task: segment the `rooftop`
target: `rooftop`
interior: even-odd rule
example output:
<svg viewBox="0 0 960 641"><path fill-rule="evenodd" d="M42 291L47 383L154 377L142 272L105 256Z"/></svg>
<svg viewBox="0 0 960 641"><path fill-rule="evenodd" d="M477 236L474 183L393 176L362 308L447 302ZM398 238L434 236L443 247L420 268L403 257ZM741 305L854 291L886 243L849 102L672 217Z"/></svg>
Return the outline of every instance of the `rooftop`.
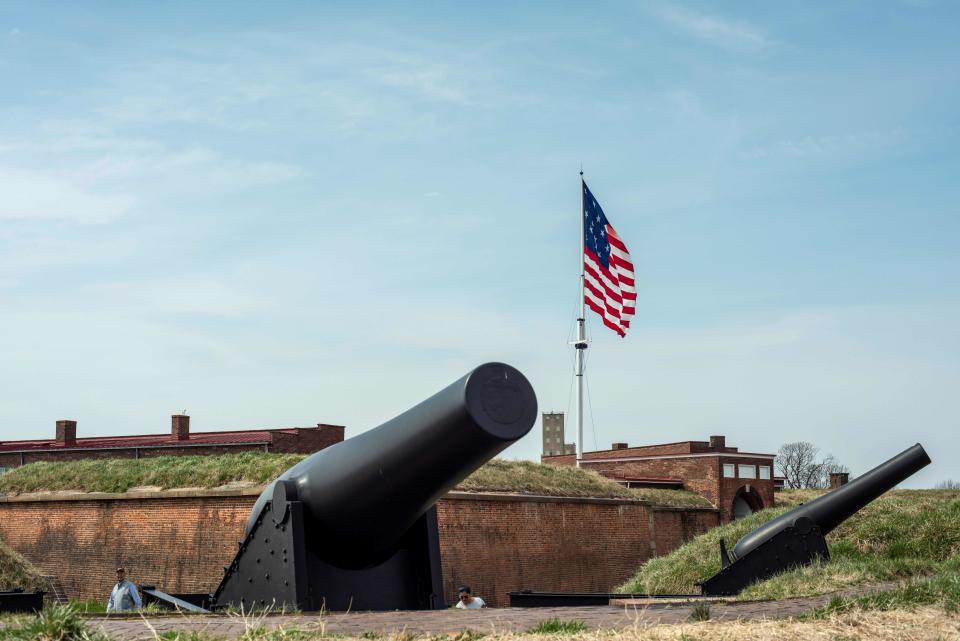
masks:
<svg viewBox="0 0 960 641"><path fill-rule="evenodd" d="M692 440L652 445L632 446L622 442L614 443L609 449L584 452L583 459L602 459L635 458L670 456L705 456L727 454L739 456L774 457L775 454L740 452L738 447L727 447L724 435L715 435L710 437L708 441L696 441ZM542 455L543 459L559 459L570 458L574 455Z"/></svg>
<svg viewBox="0 0 960 641"><path fill-rule="evenodd" d="M293 427L246 430L230 430L190 433L189 416L175 414L172 418L172 428L170 433L114 436L98 436L78 438L76 434L77 421L67 420L57 421L55 438L0 441L0 452L111 449L128 449L133 448L252 445L269 445L274 443L276 434L298 435L304 430L343 429L343 426L323 424L309 427Z"/></svg>

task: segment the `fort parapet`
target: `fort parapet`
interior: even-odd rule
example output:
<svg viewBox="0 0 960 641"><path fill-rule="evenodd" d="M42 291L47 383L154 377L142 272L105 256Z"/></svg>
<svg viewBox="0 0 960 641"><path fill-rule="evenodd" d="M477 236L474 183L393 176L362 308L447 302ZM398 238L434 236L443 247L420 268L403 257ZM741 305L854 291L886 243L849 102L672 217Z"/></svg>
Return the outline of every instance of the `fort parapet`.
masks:
<svg viewBox="0 0 960 641"><path fill-rule="evenodd" d="M629 579L643 562L654 556L666 554L694 536L719 524L718 510L711 508L657 506L643 500L551 497L507 494L450 492L437 505L444 587L449 600L460 583L468 583L493 606L508 606L507 592L517 590L588 592L607 591ZM263 486L235 489L133 491L120 494L76 493L25 495L0 498L0 538L48 575L58 578L70 599L105 599L115 579L113 569L122 564L134 581L166 586L172 592L211 592L222 579L222 567L230 563L253 505Z"/></svg>

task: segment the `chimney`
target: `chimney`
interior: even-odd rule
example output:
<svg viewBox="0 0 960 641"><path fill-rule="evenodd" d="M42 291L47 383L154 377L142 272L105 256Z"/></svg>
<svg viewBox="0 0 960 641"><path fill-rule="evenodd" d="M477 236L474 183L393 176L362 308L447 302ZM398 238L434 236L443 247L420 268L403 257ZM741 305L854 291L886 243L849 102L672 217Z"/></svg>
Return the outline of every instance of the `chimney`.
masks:
<svg viewBox="0 0 960 641"><path fill-rule="evenodd" d="M172 436L177 440L189 440L189 423L190 417L186 415L172 415Z"/></svg>
<svg viewBox="0 0 960 641"><path fill-rule="evenodd" d="M726 447L725 442L725 435L713 435L709 437L710 450L720 451Z"/></svg>
<svg viewBox="0 0 960 641"><path fill-rule="evenodd" d="M77 421L71 420L58 420L56 423L56 441L58 445L71 446L76 444L76 431Z"/></svg>
<svg viewBox="0 0 960 641"><path fill-rule="evenodd" d="M848 483L849 477L849 472L832 472L829 474L830 488L835 489L840 487Z"/></svg>
<svg viewBox="0 0 960 641"><path fill-rule="evenodd" d="M613 442L612 445L611 449L614 450L628 449L628 443L622 442Z"/></svg>

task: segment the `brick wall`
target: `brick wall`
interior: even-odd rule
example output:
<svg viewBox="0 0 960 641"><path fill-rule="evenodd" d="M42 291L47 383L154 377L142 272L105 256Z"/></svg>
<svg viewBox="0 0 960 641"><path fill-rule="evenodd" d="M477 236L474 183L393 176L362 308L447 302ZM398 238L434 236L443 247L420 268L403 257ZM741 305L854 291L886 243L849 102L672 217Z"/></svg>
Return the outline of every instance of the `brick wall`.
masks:
<svg viewBox="0 0 960 641"><path fill-rule="evenodd" d="M106 598L115 579L114 569L121 565L127 568L131 579L186 592L203 592L215 587L223 567L231 560L255 497L236 492L205 496L192 493L169 491L138 500L133 493L121 499L101 498L67 499L60 497L31 501L7 499L0 503L0 538L23 555L44 573L59 578L67 594L78 599Z"/></svg>
<svg viewBox="0 0 960 641"><path fill-rule="evenodd" d="M274 452L293 453L305 453L314 452L328 447L344 440L344 433L345 429L343 426L323 425L321 429L313 428L296 428L296 434L288 434L280 432L275 432L270 450Z"/></svg>
<svg viewBox="0 0 960 641"><path fill-rule="evenodd" d="M696 492L716 506L720 498L717 478L719 473L717 459L713 457L692 457L684 458L648 459L637 461L609 462L601 463L584 462L586 468L600 472L615 472L628 476L683 479L685 489Z"/></svg>
<svg viewBox="0 0 960 641"><path fill-rule="evenodd" d="M507 606L506 593L513 590L607 591L626 580L651 555L667 553L696 534L718 524L715 510L658 508L640 502L609 499L565 499L453 493L437 504L445 591L448 600L459 583L468 583L493 606ZM27 499L20 497L0 499L0 537L46 573L57 576L71 598L105 598L113 584L115 567L124 564L131 579L177 592L213 591L222 576L222 569L233 557L258 489L235 491L174 491L116 495L79 495Z"/></svg>
<svg viewBox="0 0 960 641"><path fill-rule="evenodd" d="M652 512L653 520L651 541L653 541L652 550L655 556L660 556L668 553L677 547L680 542L684 542L718 525L718 516L715 511L674 508L655 508Z"/></svg>

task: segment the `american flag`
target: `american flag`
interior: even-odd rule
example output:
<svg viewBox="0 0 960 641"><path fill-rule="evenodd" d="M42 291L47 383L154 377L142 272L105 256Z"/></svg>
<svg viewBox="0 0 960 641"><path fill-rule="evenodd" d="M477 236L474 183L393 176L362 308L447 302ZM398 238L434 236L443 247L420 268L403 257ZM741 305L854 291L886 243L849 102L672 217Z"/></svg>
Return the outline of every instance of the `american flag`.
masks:
<svg viewBox="0 0 960 641"><path fill-rule="evenodd" d="M634 267L626 246L607 219L603 211L585 183L583 184L584 265L584 303L601 316L605 325L624 337L636 308L636 297Z"/></svg>

